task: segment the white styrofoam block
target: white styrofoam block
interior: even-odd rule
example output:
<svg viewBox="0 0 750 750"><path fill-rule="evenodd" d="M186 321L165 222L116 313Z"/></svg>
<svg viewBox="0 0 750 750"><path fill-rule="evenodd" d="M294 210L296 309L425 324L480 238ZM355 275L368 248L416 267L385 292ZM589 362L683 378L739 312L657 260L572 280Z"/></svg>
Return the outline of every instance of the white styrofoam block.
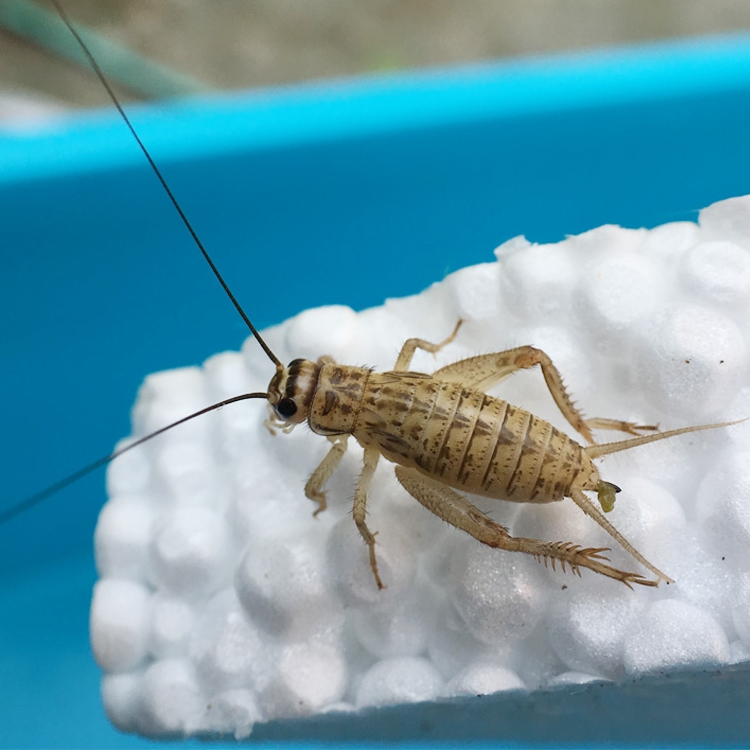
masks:
<svg viewBox="0 0 750 750"><path fill-rule="evenodd" d="M257 722L372 706L585 682L678 667L733 663L750 654L750 423L683 436L604 457L598 464L604 478L623 487L608 518L643 555L676 580L673 585L633 590L583 569L580 577L518 554L490 549L429 513L401 488L389 463L381 458L370 488L366 522L374 532L383 591L376 588L366 548L351 518L351 503L363 455L355 439L326 486L328 508L316 518L303 486L331 445L305 426L274 436L264 426L268 408L260 401L247 401L198 418L127 453L110 466L107 483L111 499L102 511L95 538L99 574L91 609L91 635L95 656L104 670L102 693L108 717L120 728L152 736L193 734L247 737ZM460 316L466 320L455 340L435 355L417 350L410 369L426 373L463 358L527 344L547 350L584 413L671 428L749 417L750 197L721 202L702 211L698 225L682 221L645 231L604 226L555 244L537 245L516 237L496 249L497 261L460 270L421 293L357 313L340 305L308 311L262 334L281 361L326 355L348 364L391 370L403 341L413 335L436 343L445 339ZM133 412L133 439L221 399L266 388L274 368L253 338L238 352L217 354L203 366L148 376ZM639 565L569 499L544 506L468 497L516 536L612 548L606 555L620 569L642 572ZM537 370L508 378L490 391L571 433ZM601 443L622 438L601 432Z"/></svg>

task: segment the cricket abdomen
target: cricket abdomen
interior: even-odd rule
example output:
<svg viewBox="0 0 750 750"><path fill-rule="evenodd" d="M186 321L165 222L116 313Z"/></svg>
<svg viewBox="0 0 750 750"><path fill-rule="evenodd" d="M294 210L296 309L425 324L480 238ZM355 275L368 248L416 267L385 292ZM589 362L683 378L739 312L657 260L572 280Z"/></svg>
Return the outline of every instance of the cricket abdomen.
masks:
<svg viewBox="0 0 750 750"><path fill-rule="evenodd" d="M561 500L581 471L596 470L584 455L580 445L545 421L502 400L454 383L436 380L422 374L393 372L371 375L363 394L362 405L352 432L363 447L375 447L388 459L403 466L412 467L456 489L503 500L544 503Z"/></svg>

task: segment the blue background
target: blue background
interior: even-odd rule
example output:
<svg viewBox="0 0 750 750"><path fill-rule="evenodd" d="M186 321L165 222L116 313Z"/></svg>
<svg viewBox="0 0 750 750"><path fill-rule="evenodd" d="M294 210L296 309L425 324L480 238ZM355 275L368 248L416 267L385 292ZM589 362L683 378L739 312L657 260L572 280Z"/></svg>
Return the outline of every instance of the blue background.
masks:
<svg viewBox="0 0 750 750"><path fill-rule="evenodd" d="M696 218L699 209L721 198L750 193L750 36L738 36L385 77L342 81L131 108L131 118L224 276L257 327L278 322L310 306L339 302L360 310L390 297L415 293L456 268L493 259L493 247L517 234L548 243L608 222L635 227ZM149 371L198 363L213 353L240 345L247 332L180 223L124 125L111 110L78 115L35 133L0 133L0 207L3 264L0 270L2 491L0 510L106 453L129 430L128 415L138 385ZM99 674L87 647L89 593L95 577L91 548L96 515L105 498L101 471L0 528L0 745L5 746L141 747L148 742L119 734L105 721L98 693ZM505 741L690 740L697 742L750 740L746 717L718 699L718 681L692 687L667 711L668 687L638 709L641 720L627 721L629 688L613 696L609 713L590 690L553 692L514 705L515 722L500 721L515 698L501 696L469 709L473 722L455 737L492 737ZM415 707L400 710L386 724L401 739L450 734ZM375 737L365 720L349 719L317 736ZM266 737L316 736L312 723L273 726ZM532 712L547 699L553 705L540 726ZM701 722L690 701L707 713Z"/></svg>

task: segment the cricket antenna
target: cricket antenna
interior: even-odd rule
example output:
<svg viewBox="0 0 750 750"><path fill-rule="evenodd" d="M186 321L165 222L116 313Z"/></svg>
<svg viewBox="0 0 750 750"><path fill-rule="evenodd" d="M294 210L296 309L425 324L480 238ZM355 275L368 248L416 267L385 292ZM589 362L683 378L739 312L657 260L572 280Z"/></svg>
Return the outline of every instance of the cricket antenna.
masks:
<svg viewBox="0 0 750 750"><path fill-rule="evenodd" d="M276 365L277 373L284 369L282 364L263 339L245 313L212 260L153 159L138 135L100 67L65 12L58 0L51 0L58 14L76 40L144 155L180 217L230 300L270 360ZM0 526L33 507L118 457L163 433L186 422L227 405L244 400L259 398L268 399L270 394L263 392L255 392L232 397L211 405L157 430L93 462L36 493L0 512Z"/></svg>
<svg viewBox="0 0 750 750"><path fill-rule="evenodd" d="M152 169L212 271L237 311L270 360L276 365L277 371L283 370L283 365L263 339L249 319L227 284L205 248L189 220L185 214L158 167L140 138L97 62L70 20L58 0L51 0L58 14L78 43L93 69L150 165Z"/></svg>
<svg viewBox="0 0 750 750"><path fill-rule="evenodd" d="M0 512L0 526L37 505L51 496L81 479L99 468L108 464L116 458L165 432L186 422L227 405L240 401L256 398L268 398L269 394L264 392L255 392L232 397L211 405L144 436L125 446L93 462L36 493Z"/></svg>

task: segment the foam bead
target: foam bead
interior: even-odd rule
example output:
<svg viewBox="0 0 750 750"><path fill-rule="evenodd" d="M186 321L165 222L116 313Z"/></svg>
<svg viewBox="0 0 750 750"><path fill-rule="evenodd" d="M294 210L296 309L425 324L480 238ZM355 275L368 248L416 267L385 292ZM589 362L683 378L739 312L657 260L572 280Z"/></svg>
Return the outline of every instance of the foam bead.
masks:
<svg viewBox="0 0 750 750"><path fill-rule="evenodd" d="M165 513L155 526L150 552L153 582L167 590L190 597L208 594L214 591L229 578L232 566L232 546L228 528L218 514L208 508L188 506L177 508Z"/></svg>
<svg viewBox="0 0 750 750"><path fill-rule="evenodd" d="M119 729L124 732L134 732L141 729L141 718L145 712L141 704L142 694L142 671L137 671L105 674L102 679L101 690L104 704L108 719Z"/></svg>
<svg viewBox="0 0 750 750"><path fill-rule="evenodd" d="M154 514L152 506L146 501L138 496L115 496L107 504L100 514L96 528L94 540L97 568L100 576L108 578L128 578L141 581L146 575L148 557L147 552L150 542Z"/></svg>
<svg viewBox="0 0 750 750"><path fill-rule="evenodd" d="M100 581L95 585L90 616L91 643L97 662L106 670L119 672L129 670L141 663L146 655L148 640L150 613L150 595L148 590L140 584L126 580L111 578Z"/></svg>
<svg viewBox="0 0 750 750"><path fill-rule="evenodd" d="M304 357L315 360L324 348L335 358L341 353L345 353L356 336L356 314L351 308L337 305L315 310L310 310L299 314L287 328L285 341L287 350L295 353L295 357Z"/></svg>
<svg viewBox="0 0 750 750"><path fill-rule="evenodd" d="M727 406L738 392L747 369L747 347L744 335L736 323L723 313L709 307L692 303L685 303L660 312L646 333L646 342L639 360L639 383L654 408L666 409L679 413L687 420L701 420Z"/></svg>
<svg viewBox="0 0 750 750"><path fill-rule="evenodd" d="M496 550L478 545L463 545L451 562L450 583L453 603L471 633L480 641L489 645L502 645L522 639L531 633L541 618L546 604L544 577L532 559L515 555L501 554Z"/></svg>
<svg viewBox="0 0 750 750"><path fill-rule="evenodd" d="M731 198L714 203L700 211L698 221L703 236L710 240L726 240L735 242L750 252L750 196L745 195Z"/></svg>
<svg viewBox="0 0 750 750"><path fill-rule="evenodd" d="M343 608L327 586L324 549L320 540L308 539L280 539L260 540L248 546L235 574L235 585L239 599L247 616L267 632L276 636L285 636L296 640L310 637L322 628L343 628L344 618Z"/></svg>
<svg viewBox="0 0 750 750"><path fill-rule="evenodd" d="M137 430L146 433L154 431L208 405L210 401L206 392L206 382L200 367L187 367L152 374L147 377L138 392L138 398L133 410L132 419ZM176 434L182 439L189 437L199 441L206 436L206 426L212 420L208 415L202 424L194 420L181 426ZM173 436L165 435L161 443L170 442Z"/></svg>
<svg viewBox="0 0 750 750"><path fill-rule="evenodd" d="M641 618L637 626L625 640L623 654L624 667L627 673L634 674L672 667L682 667L688 664L705 666L726 663L729 659L729 645L726 635L719 625L707 612L688 604L674 600L664 600L653 603Z"/></svg>
<svg viewBox="0 0 750 750"><path fill-rule="evenodd" d="M435 614L431 596L423 590L417 589L412 597L404 601L398 601L392 606L384 606L376 602L358 607L350 614L350 621L358 641L372 656L383 658L401 656L416 656L422 653L426 647L428 635L433 626Z"/></svg>
<svg viewBox="0 0 750 750"><path fill-rule="evenodd" d="M225 590L210 599L204 606L193 626L187 652L202 684L213 690L231 688L252 688L258 690L264 688L272 678L274 661L277 657L278 645L275 641L265 643L260 632L245 616L233 591Z"/></svg>
<svg viewBox="0 0 750 750"><path fill-rule="evenodd" d="M700 230L694 222L681 221L668 223L651 229L643 239L639 251L644 255L658 260L666 264L677 262L694 246L700 241Z"/></svg>
<svg viewBox="0 0 750 750"><path fill-rule="evenodd" d="M348 673L342 650L330 644L312 640L308 642L301 642L284 645L279 651L274 675L261 692L261 702L268 715L308 715L342 699L347 685Z"/></svg>
<svg viewBox="0 0 750 750"><path fill-rule="evenodd" d="M612 479L623 489L617 496L615 508L607 517L628 541L659 569L671 576L670 569L683 553L681 542L687 523L685 510L670 490L652 480L640 477L631 472L620 469ZM627 567L632 565L628 554L617 545L608 556L615 564Z"/></svg>
<svg viewBox="0 0 750 750"><path fill-rule="evenodd" d="M521 236L510 240L495 250L496 256L501 263L504 272L500 276L500 291L509 311L523 318L546 319L551 315L559 314L568 308L579 271L568 247L563 243L556 245L532 245Z"/></svg>
<svg viewBox="0 0 750 750"><path fill-rule="evenodd" d="M219 735L233 735L236 740L243 740L250 736L253 725L262 719L262 715L259 709L254 695L250 691L242 689L230 689L218 694L212 698L206 709L207 724L210 731Z"/></svg>
<svg viewBox="0 0 750 750"><path fill-rule="evenodd" d="M154 662L146 669L141 682L141 702L143 712L139 719L139 725L146 734L188 736L206 724L204 714L207 702L201 694L192 664L186 659L166 659Z"/></svg>
<svg viewBox="0 0 750 750"><path fill-rule="evenodd" d="M586 274L590 282L582 284L580 304L583 308L580 316L600 350L621 350L628 341L650 317L659 303L660 291L664 284L660 269L649 259L633 252L616 252L604 254L586 263Z"/></svg>
<svg viewBox="0 0 750 750"><path fill-rule="evenodd" d="M347 517L338 522L329 537L328 550L328 568L339 596L345 605L356 605L376 602L384 607L405 599L416 576L416 561L408 535L383 517L378 527L379 537L377 547L379 574L386 588L378 591L369 562L368 551L354 523Z"/></svg>
<svg viewBox="0 0 750 750"><path fill-rule="evenodd" d="M558 597L547 619L550 643L561 660L573 671L610 678L621 676L624 672L622 652L625 640L639 617L643 614L646 604L642 597L635 596L629 591L616 589L599 582L590 584L598 590L598 596L592 597L590 589L584 590L578 588L567 595Z"/></svg>
<svg viewBox="0 0 750 750"><path fill-rule="evenodd" d="M750 649L742 642L738 640L730 642L730 653L729 664L739 664L750 661Z"/></svg>
<svg viewBox="0 0 750 750"><path fill-rule="evenodd" d="M694 247L686 254L683 266L684 283L689 291L706 302L715 303L720 306L745 312L750 304L750 251L730 241L709 241L701 243Z"/></svg>
<svg viewBox="0 0 750 750"><path fill-rule="evenodd" d="M195 614L193 608L185 601L177 596L165 594L158 594L153 597L151 604L151 623L150 628L149 651L153 656L162 658L181 655L186 652L190 637L195 621Z"/></svg>
<svg viewBox="0 0 750 750"><path fill-rule="evenodd" d="M463 269L451 275L450 290L457 315L463 319L484 319L496 316L502 309L501 301L497 292L500 284L498 264L485 264Z"/></svg>
<svg viewBox="0 0 750 750"><path fill-rule="evenodd" d="M697 517L716 552L724 558L728 557L740 565L747 566L748 554L750 547L750 451L730 454L708 470L698 490L696 509Z"/></svg>
<svg viewBox="0 0 750 750"><path fill-rule="evenodd" d="M397 703L406 703L435 699L443 690L443 681L436 669L426 660L413 657L397 658L385 659L377 663L365 673L358 688L356 702L358 707L387 705Z"/></svg>
<svg viewBox="0 0 750 750"><path fill-rule="evenodd" d="M153 480L151 463L147 451L143 450L131 450L110 463L107 468L107 475L106 479L107 493L110 498L114 498L119 495L126 496L147 492ZM115 447L115 452L124 448L133 440L120 440Z"/></svg>
<svg viewBox="0 0 750 750"><path fill-rule="evenodd" d="M441 601L437 606L428 636L428 653L430 660L445 679L450 679L470 664L483 658L490 658L504 655L504 650L489 647L477 639L471 634L453 605L447 601Z"/></svg>
<svg viewBox="0 0 750 750"><path fill-rule="evenodd" d="M523 690L527 688L522 680L515 673L503 666L482 661L468 666L448 682L445 689L445 695L451 697L466 695L480 696L507 690Z"/></svg>

